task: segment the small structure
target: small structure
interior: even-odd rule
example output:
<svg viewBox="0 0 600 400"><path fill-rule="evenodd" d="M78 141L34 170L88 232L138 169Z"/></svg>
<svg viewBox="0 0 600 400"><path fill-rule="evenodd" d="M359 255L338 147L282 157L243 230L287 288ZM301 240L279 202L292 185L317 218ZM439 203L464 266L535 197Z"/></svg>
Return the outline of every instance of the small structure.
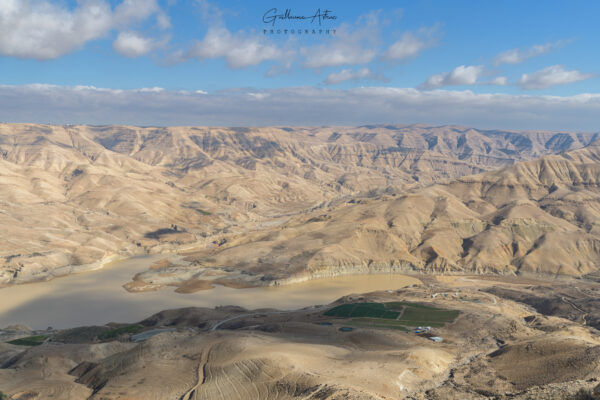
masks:
<svg viewBox="0 0 600 400"><path fill-rule="evenodd" d="M350 327L340 327L339 330L340 331L344 332L348 332L353 331L354 328Z"/></svg>
<svg viewBox="0 0 600 400"><path fill-rule="evenodd" d="M431 327L430 326L424 327L420 326L414 331L417 335L418 334L430 333L431 329Z"/></svg>
<svg viewBox="0 0 600 400"><path fill-rule="evenodd" d="M443 338L441 337L435 336L431 336L433 337L429 337L429 339L435 342L439 342L438 343L443 341Z"/></svg>

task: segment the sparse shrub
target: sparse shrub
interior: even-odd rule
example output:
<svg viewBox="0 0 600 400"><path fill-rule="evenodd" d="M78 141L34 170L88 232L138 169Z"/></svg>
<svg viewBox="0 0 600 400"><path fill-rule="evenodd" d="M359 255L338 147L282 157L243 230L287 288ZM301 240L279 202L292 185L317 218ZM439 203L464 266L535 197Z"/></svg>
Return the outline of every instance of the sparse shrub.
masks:
<svg viewBox="0 0 600 400"><path fill-rule="evenodd" d="M140 325L134 324L136 325L130 325L112 329L103 332L98 335L98 339L105 340L114 339L121 335L128 334L134 334L139 332L145 328Z"/></svg>
<svg viewBox="0 0 600 400"><path fill-rule="evenodd" d="M572 396L572 400L594 400L594 396L592 394L591 390L582 388L580 389L575 394L573 398Z"/></svg>
<svg viewBox="0 0 600 400"><path fill-rule="evenodd" d="M78 168L72 171L72 178L74 178L84 173L84 171Z"/></svg>
<svg viewBox="0 0 600 400"><path fill-rule="evenodd" d="M84 327L80 327L63 330L54 336L52 339L53 342L68 343L88 343L92 342L102 333L110 330L110 328L103 326L86 326Z"/></svg>
<svg viewBox="0 0 600 400"><path fill-rule="evenodd" d="M150 232L145 233L144 237L150 239L154 239L159 240L163 235L176 234L182 233L185 232L185 229L182 230L178 229L173 229L174 225L173 224L171 228L163 228Z"/></svg>

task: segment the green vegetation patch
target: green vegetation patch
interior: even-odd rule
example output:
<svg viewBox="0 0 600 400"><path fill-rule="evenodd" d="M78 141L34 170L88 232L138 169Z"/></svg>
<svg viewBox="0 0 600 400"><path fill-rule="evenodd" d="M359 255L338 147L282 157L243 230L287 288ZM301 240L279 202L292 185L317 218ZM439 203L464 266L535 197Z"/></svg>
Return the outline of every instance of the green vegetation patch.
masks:
<svg viewBox="0 0 600 400"><path fill-rule="evenodd" d="M0 393L0 400L6 400L8 398L6 394L4 394L1 390Z"/></svg>
<svg viewBox="0 0 600 400"><path fill-rule="evenodd" d="M387 319L396 319L400 313L396 311L388 310L384 304L380 303L354 303L350 304L346 304L335 307L325 312L325 315L329 316L346 318L351 317L365 317Z"/></svg>
<svg viewBox="0 0 600 400"><path fill-rule="evenodd" d="M52 339L53 342L70 343L87 343L92 342L101 335L112 329L105 326L88 326L86 327L80 327L69 329L64 330L56 334Z"/></svg>
<svg viewBox="0 0 600 400"><path fill-rule="evenodd" d="M129 325L117 328L107 330L99 334L98 338L102 340L114 339L121 335L128 334L133 334L138 333L144 329L144 326L136 324L132 325Z"/></svg>
<svg viewBox="0 0 600 400"><path fill-rule="evenodd" d="M42 344L47 338L46 336L36 335L38 336L33 336L25 337L9 341L8 343L16 345L27 346L37 346Z"/></svg>
<svg viewBox="0 0 600 400"><path fill-rule="evenodd" d="M405 326L423 326L442 327L447 323L452 322L459 315L459 311L442 309L417 303L403 302L390 302L384 303L366 302L364 303L352 303L339 305L325 312L324 314L331 317L348 318L353 318L353 321L362 324L372 324L368 326L387 327L393 327L406 330Z"/></svg>
<svg viewBox="0 0 600 400"><path fill-rule="evenodd" d="M399 320L409 326L423 326L442 327L446 323L452 322L459 315L459 311L430 308L423 308L407 306L400 317Z"/></svg>
<svg viewBox="0 0 600 400"><path fill-rule="evenodd" d="M338 306L331 309L325 312L324 315L336 317L350 317L351 313L355 306L355 304L345 304Z"/></svg>
<svg viewBox="0 0 600 400"><path fill-rule="evenodd" d="M194 210L199 213L203 215L212 215L212 213L201 208L201 203L197 202L191 202L187 203L181 204L181 208L182 207Z"/></svg>

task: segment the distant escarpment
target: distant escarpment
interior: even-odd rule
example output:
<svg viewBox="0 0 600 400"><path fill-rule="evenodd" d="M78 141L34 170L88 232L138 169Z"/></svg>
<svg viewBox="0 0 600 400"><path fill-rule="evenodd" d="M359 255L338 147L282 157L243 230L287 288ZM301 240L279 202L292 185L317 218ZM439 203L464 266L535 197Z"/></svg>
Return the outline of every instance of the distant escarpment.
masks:
<svg viewBox="0 0 600 400"><path fill-rule="evenodd" d="M446 274L485 273L520 275L581 276L597 271L600 264L600 141L585 148L521 163L496 171L459 178L453 181L410 190L406 193L387 194L374 198L353 199L337 206L294 217L283 225L241 235L228 235L223 244L192 253L178 266L171 266L179 271L175 276L218 283L235 281L256 285L282 284L315 278L358 273L404 273L409 272ZM171 279L167 270L160 268L137 277L140 281L153 280L162 275L165 284L179 284Z"/></svg>
<svg viewBox="0 0 600 400"><path fill-rule="evenodd" d="M573 152L598 138L596 133L486 131L454 126L430 127L418 125L405 126L220 128L198 127L55 126L23 124L1 124L0 135L0 285L46 279L82 270L98 268L116 258L151 252L196 250L188 278L202 280L202 269L221 274L221 281L235 286L241 283L230 274L239 274L264 283L389 268L451 272L463 270L510 273L539 272L577 275L593 269L598 260L597 160L593 146Z"/></svg>

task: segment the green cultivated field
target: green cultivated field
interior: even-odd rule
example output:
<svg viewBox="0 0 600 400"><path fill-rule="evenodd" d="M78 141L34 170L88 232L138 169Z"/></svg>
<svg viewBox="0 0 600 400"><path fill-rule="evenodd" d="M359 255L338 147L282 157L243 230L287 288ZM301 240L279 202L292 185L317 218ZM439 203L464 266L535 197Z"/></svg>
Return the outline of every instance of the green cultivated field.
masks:
<svg viewBox="0 0 600 400"><path fill-rule="evenodd" d="M324 314L328 316L341 317L366 317L386 319L395 319L401 314L397 311L390 310L382 303L353 303L351 304L346 304L332 308Z"/></svg>
<svg viewBox="0 0 600 400"><path fill-rule="evenodd" d="M30 337L26 337L13 340L9 341L8 343L16 345L27 346L35 346L40 345L48 338L45 336L28 336Z"/></svg>
<svg viewBox="0 0 600 400"><path fill-rule="evenodd" d="M98 338L102 340L113 339L121 335L126 334L134 334L139 332L145 328L140 325L130 325L112 329L103 332L98 335Z"/></svg>
<svg viewBox="0 0 600 400"><path fill-rule="evenodd" d="M441 327L448 323L453 322L455 318L459 315L459 311L442 309L415 303L403 302L391 302L383 303L370 302L366 303L350 303L334 307L323 314L327 316L342 318L350 318L351 325L369 327L409 330L405 327L427 326L436 327Z"/></svg>
<svg viewBox="0 0 600 400"><path fill-rule="evenodd" d="M452 322L459 315L459 311L453 310L446 310L414 303L402 302L393 302L389 303L385 303L388 308L395 310L403 310L401 316L397 319L409 326L423 326L442 327L446 323Z"/></svg>

